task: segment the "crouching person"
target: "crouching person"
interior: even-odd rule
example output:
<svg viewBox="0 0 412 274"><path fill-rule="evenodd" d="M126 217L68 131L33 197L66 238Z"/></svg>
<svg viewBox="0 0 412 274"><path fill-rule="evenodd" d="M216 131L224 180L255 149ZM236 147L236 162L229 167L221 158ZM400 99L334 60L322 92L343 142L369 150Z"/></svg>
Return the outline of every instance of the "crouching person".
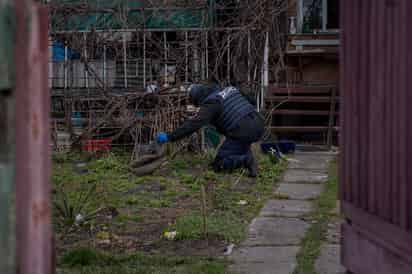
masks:
<svg viewBox="0 0 412 274"><path fill-rule="evenodd" d="M195 117L185 121L181 126L171 133L158 133L157 140L160 143L165 143L169 141L177 141L192 134L204 126L210 124L217 128L219 133L223 134L226 138L219 150L214 161L211 165L215 172L227 171L229 172L239 168L244 168L248 169L250 177L257 177L257 163L251 150L251 145L259 140L264 133L264 120L249 100L241 94L237 88L233 87L227 87L222 90L214 86L202 85L192 85L189 90L190 102L201 109Z"/></svg>

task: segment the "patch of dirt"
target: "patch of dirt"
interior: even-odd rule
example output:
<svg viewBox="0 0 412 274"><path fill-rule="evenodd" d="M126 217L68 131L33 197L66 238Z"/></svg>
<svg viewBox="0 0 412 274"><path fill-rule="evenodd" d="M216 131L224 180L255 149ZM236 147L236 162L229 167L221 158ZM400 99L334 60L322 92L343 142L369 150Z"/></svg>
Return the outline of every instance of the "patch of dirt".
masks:
<svg viewBox="0 0 412 274"><path fill-rule="evenodd" d="M157 250L159 252L163 254L168 254L178 256L193 256L216 257L221 256L224 252L228 244L224 241L213 235L209 235L208 239L189 240L171 241L165 241L167 240L160 241L153 246L153 250Z"/></svg>
<svg viewBox="0 0 412 274"><path fill-rule="evenodd" d="M243 175L241 179L239 181L235 181L237 180L237 177L234 181L232 178L233 183L232 185L232 189L238 191L245 191L247 192L251 190L249 189L253 189L253 188L256 184L256 178L252 178L248 177L245 175Z"/></svg>
<svg viewBox="0 0 412 274"><path fill-rule="evenodd" d="M70 232L64 232L56 236L57 255L61 255L64 251L80 246L89 246L115 254L128 254L138 252L165 254L176 256L190 256L221 257L229 243L215 235L209 235L208 239L169 241L162 238L163 233L180 217L187 214L195 209L200 209L200 201L196 193L191 192L186 184L173 184L173 190L166 184L156 181L160 175L168 180L177 181L173 174L175 170L169 166L165 166L156 171L155 176L141 184L136 185L119 193L122 198L127 199L131 197L144 197L145 193L156 194L160 197L167 194L167 189L178 194L167 201L169 206L162 208L155 208L148 206L141 210L142 204L129 204L120 208L111 208L100 212L91 224L73 228ZM236 174L222 174L218 176L219 181L230 183L232 187L226 191L237 191L248 193L253 190L256 184L256 179L248 178L245 173L241 178ZM196 178L204 173L207 168L206 164L199 165L195 164L187 169L179 170ZM212 193L217 186L212 180L206 187L207 193ZM212 198L207 197L208 201L215 203ZM116 217L127 217L121 221ZM107 237L101 237L102 233Z"/></svg>
<svg viewBox="0 0 412 274"><path fill-rule="evenodd" d="M191 250L195 253L201 255L205 252L214 253L221 249L222 243L216 239L193 241L171 241L164 241L161 239L164 232L168 227L174 223L176 219L194 208L199 207L199 202L188 195L182 195L178 197L177 203L178 207L164 208L147 208L134 212L127 209L119 209L111 208L103 210L94 221L94 225L74 226L70 232L64 232L56 236L57 254L61 255L66 250L71 249L77 246L92 246L104 251L116 252L116 254L131 253L138 251L151 252L156 252L160 247L164 253L168 247L170 252L176 252L183 247L183 253L190 254ZM127 220L121 225L112 220L119 214L129 216L136 214L136 217L141 218L142 222ZM106 239L98 239L97 234L101 231L107 231L110 236ZM163 244L158 246L159 241Z"/></svg>
<svg viewBox="0 0 412 274"><path fill-rule="evenodd" d="M154 181L147 184L140 184L128 190L124 195L129 195L139 193L146 191L151 192L161 192L166 190L166 187L164 186L159 182Z"/></svg>

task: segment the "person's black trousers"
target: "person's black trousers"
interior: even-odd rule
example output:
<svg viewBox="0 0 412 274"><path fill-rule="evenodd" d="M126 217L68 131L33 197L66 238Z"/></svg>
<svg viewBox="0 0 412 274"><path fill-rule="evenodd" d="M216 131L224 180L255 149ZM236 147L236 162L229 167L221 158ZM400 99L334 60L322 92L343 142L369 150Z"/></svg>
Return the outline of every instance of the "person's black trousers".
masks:
<svg viewBox="0 0 412 274"><path fill-rule="evenodd" d="M229 171L239 168L245 167L246 164L253 156L251 149L252 144L260 140L264 132L264 121L258 113L252 113L240 121L239 126L231 132L230 137L227 136L226 139L220 148L213 163L214 169L218 171L222 170Z"/></svg>

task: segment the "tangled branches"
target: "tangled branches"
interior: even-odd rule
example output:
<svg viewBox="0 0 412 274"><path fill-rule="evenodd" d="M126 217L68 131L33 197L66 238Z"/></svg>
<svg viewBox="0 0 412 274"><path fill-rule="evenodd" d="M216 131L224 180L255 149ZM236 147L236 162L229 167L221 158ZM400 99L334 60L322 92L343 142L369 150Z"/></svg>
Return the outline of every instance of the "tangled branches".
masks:
<svg viewBox="0 0 412 274"><path fill-rule="evenodd" d="M269 79L273 84L283 81L285 66L284 60L285 28L287 5L287 0L227 1L186 0L164 1L145 1L141 4L137 4L133 1L119 0L113 2L77 0L67 1L55 0L50 2L50 16L52 24L51 40L62 45L64 56L53 62L51 79L55 102L62 107L54 109L54 113L64 113L65 126L70 128L71 114L78 111L87 122L87 127L82 136L95 135L107 129L113 130L112 138L117 139L127 134L139 142L147 142L157 130L173 130L185 115L185 94L179 91L189 83L213 79L224 85L232 84L247 89L246 93L257 94L262 91L264 63L264 54L267 38L269 42ZM164 90L157 95L145 93L149 85Z"/></svg>

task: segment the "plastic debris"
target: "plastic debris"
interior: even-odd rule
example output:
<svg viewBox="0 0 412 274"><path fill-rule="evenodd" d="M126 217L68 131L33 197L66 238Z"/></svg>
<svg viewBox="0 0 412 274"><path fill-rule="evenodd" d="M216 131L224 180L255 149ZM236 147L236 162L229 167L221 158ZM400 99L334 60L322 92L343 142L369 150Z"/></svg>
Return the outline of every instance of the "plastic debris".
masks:
<svg viewBox="0 0 412 274"><path fill-rule="evenodd" d="M173 231L169 232L165 232L164 234L164 238L166 238L168 240L175 240L175 239L177 235L177 231Z"/></svg>
<svg viewBox="0 0 412 274"><path fill-rule="evenodd" d="M225 248L225 250L224 255L227 256L231 254L232 253L235 246L234 244L231 244Z"/></svg>
<svg viewBox="0 0 412 274"><path fill-rule="evenodd" d="M238 203L238 205L242 205L243 206L248 204L249 203L245 200L240 200Z"/></svg>
<svg viewBox="0 0 412 274"><path fill-rule="evenodd" d="M112 242L108 239L103 239L105 240L100 240L99 239L98 244L103 245L110 245L111 243Z"/></svg>
<svg viewBox="0 0 412 274"><path fill-rule="evenodd" d="M81 214L77 214L75 217L75 223L77 224L81 223L84 219L84 218Z"/></svg>
<svg viewBox="0 0 412 274"><path fill-rule="evenodd" d="M302 162L296 159L291 158L287 158L287 161L291 163L299 163Z"/></svg>

